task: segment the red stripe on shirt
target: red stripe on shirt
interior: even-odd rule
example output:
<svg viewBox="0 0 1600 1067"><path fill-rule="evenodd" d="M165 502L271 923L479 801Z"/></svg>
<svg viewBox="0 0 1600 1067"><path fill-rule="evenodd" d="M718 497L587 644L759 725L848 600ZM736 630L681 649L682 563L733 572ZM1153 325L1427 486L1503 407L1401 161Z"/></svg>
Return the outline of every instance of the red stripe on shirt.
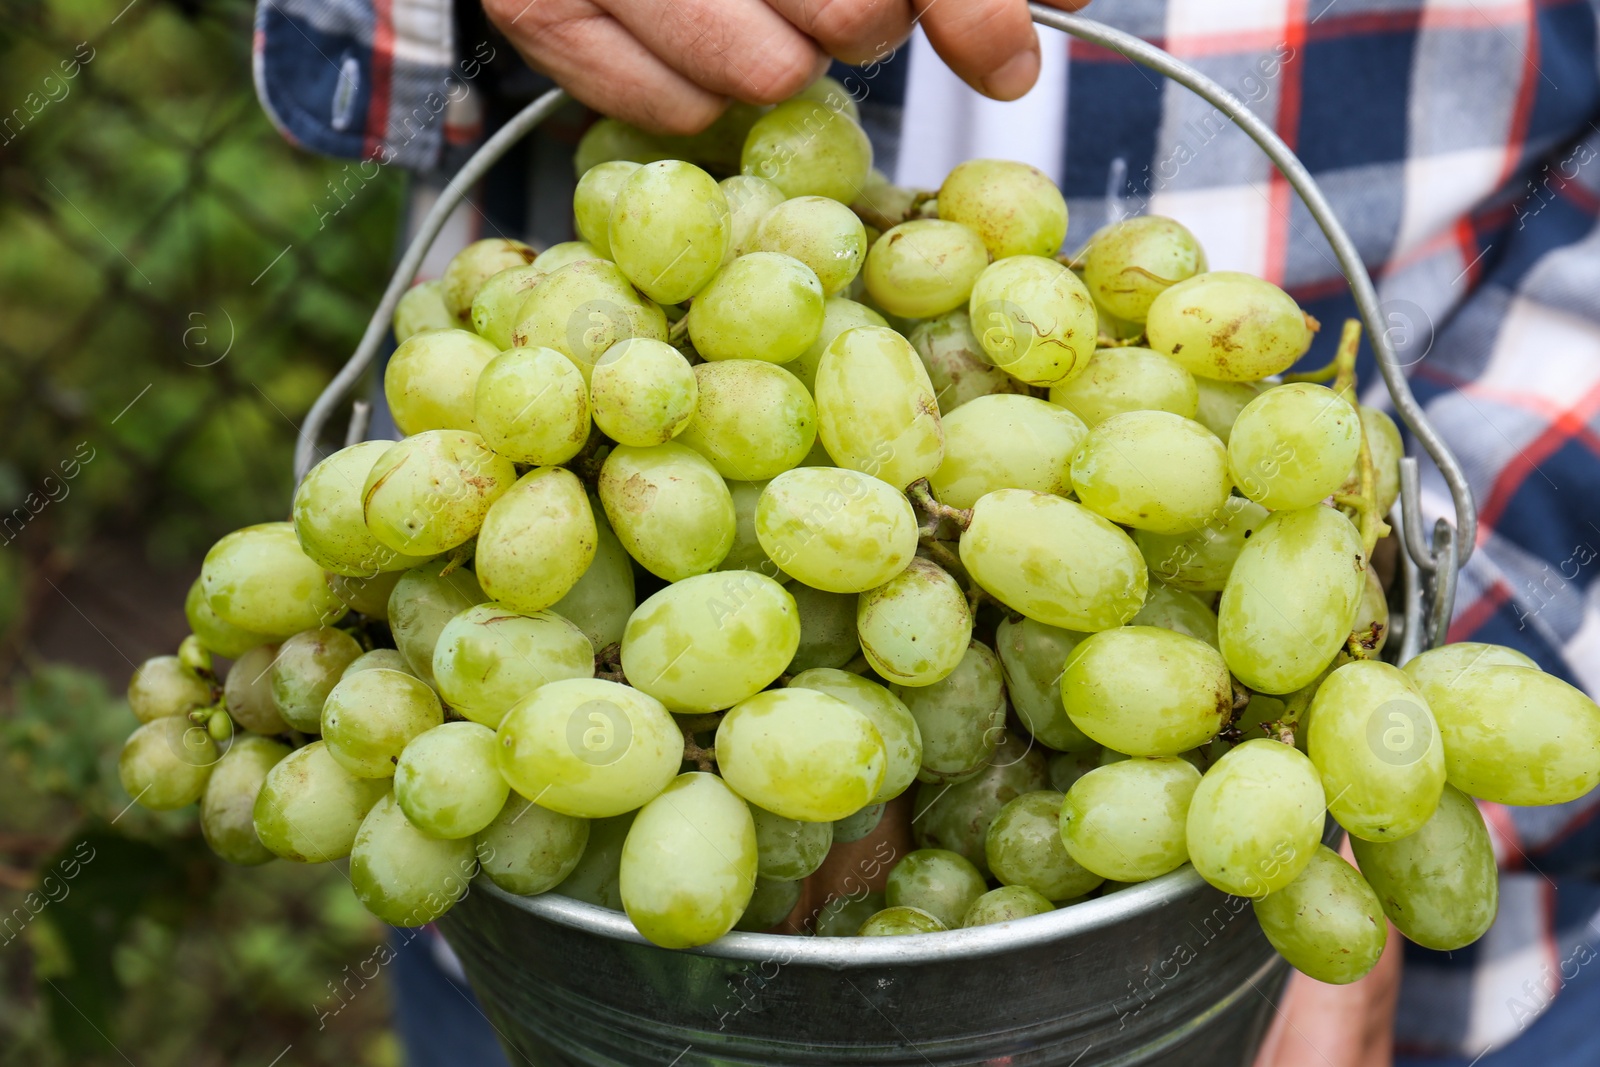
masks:
<svg viewBox="0 0 1600 1067"><path fill-rule="evenodd" d="M1279 85L1279 99L1275 130L1292 152L1297 147L1301 108L1303 53L1306 42L1306 9L1308 0L1290 0L1285 29L1285 42L1291 51L1282 64ZM1268 191L1269 209L1266 235L1267 243L1263 274L1267 280L1281 285L1285 274L1292 191L1286 179L1274 168L1270 174Z"/></svg>
<svg viewBox="0 0 1600 1067"><path fill-rule="evenodd" d="M392 0L374 0L373 6L375 22L370 67L371 90L364 150L368 158L377 157L380 153L387 136L389 106L392 89L393 57L395 38L393 19Z"/></svg>
<svg viewBox="0 0 1600 1067"><path fill-rule="evenodd" d="M1505 159L1496 185L1504 184L1514 173L1522 161L1538 80L1543 76L1538 65L1540 39L1537 24L1537 0L1523 0L1526 48L1523 51L1523 66L1507 138Z"/></svg>

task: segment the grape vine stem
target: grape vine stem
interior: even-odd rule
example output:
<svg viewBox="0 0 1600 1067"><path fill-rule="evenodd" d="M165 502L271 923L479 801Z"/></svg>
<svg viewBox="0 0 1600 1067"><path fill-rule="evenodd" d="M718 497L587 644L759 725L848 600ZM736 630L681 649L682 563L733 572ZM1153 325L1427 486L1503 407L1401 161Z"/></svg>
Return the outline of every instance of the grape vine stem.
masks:
<svg viewBox="0 0 1600 1067"><path fill-rule="evenodd" d="M696 739L697 734L715 731L725 714L721 712L701 715L681 715L676 717L684 738L683 759L688 762L694 762L700 771L711 772L716 768L715 746L701 746Z"/></svg>

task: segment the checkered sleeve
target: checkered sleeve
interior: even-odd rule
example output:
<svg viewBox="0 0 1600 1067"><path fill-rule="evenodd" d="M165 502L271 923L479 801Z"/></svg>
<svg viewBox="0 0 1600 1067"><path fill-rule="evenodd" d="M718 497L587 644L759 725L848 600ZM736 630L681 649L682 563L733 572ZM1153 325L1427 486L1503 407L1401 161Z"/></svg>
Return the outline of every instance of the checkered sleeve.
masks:
<svg viewBox="0 0 1600 1067"><path fill-rule="evenodd" d="M369 159L414 170L431 171L443 164L449 146L474 141L480 133L482 105L472 85L494 56L495 46L487 41L457 43L452 0L258 0L253 43L253 71L258 96L271 121L288 140L315 152L344 158Z"/></svg>

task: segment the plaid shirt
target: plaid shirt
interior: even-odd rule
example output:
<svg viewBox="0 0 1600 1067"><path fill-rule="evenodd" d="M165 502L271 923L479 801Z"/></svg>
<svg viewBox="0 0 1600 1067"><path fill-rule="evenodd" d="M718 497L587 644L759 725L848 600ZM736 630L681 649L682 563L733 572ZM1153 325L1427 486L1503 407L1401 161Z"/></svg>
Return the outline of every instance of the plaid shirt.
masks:
<svg viewBox="0 0 1600 1067"><path fill-rule="evenodd" d="M1209 74L1270 122L1316 176L1377 280L1391 332L1417 394L1467 470L1483 519L1477 550L1463 572L1450 638L1509 644L1594 695L1600 686L1600 282L1600 57L1594 8L1572 0L1099 0L1093 15L1153 41ZM1071 207L1070 248L1112 217L1149 211L1178 217L1201 237L1212 267L1250 271L1282 284L1325 324L1355 313L1330 248L1288 185L1244 135L1199 98L1112 53L1049 36L1042 87L1019 104L998 105L954 92L920 36L893 60L865 70L840 70L879 146L879 164L903 181L932 185L953 162L978 154L1028 159L1058 177ZM1480 943L1448 956L1408 946L1397 1038L1400 1052L1467 1060L1516 1041L1481 1063L1600 1063L1600 1038L1586 1017L1575 1029L1553 1002L1581 1011L1600 991L1600 847L1600 794L1565 805L1527 810L1483 803L1502 868L1499 919ZM256 75L262 102L288 137L320 153L385 159L421 171L448 170L453 149L477 138L485 83L477 73L506 43L457 33L449 0L261 0L256 29ZM439 244L432 271L479 228L483 215L466 208ZM1424 515L1454 515L1443 481L1424 458ZM1369 353L1361 373L1370 403L1384 399ZM1338 330L1324 330L1306 364L1325 362ZM1586 990L1557 1002L1562 987Z"/></svg>

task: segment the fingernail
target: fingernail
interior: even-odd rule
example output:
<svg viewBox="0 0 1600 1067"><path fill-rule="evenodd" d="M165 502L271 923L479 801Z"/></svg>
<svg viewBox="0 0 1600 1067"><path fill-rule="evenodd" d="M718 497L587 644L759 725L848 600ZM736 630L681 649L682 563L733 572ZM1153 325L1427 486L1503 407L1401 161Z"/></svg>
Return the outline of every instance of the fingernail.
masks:
<svg viewBox="0 0 1600 1067"><path fill-rule="evenodd" d="M986 95L1005 101L1017 99L1031 89L1038 76L1040 68L1040 55L1035 47L1017 53L991 73L981 79L982 88Z"/></svg>

